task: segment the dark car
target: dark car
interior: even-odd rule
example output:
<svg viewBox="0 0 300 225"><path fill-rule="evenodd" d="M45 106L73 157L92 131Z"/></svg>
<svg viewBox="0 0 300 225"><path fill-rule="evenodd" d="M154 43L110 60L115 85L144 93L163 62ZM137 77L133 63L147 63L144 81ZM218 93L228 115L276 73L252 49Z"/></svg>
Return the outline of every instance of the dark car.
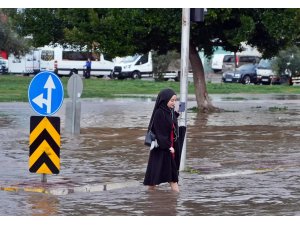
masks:
<svg viewBox="0 0 300 225"><path fill-rule="evenodd" d="M228 71L224 73L223 72L222 81L224 82L239 83L248 84L252 83L256 84L257 82L257 75L256 71L257 65L251 64L245 64L236 69L237 70Z"/></svg>

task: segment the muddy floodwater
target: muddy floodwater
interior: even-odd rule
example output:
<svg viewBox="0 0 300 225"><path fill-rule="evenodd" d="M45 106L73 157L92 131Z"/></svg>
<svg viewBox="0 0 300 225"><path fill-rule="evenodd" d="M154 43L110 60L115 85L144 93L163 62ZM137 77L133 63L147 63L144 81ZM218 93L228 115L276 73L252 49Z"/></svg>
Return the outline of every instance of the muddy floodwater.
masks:
<svg viewBox="0 0 300 225"><path fill-rule="evenodd" d="M41 183L41 175L28 172L30 116L35 115L28 103L0 103L0 187L0 215L95 215L99 216L110 215L135 215L139 216L148 215L214 216L221 215L268 215L289 216L300 215L300 95L237 95L211 95L212 103L224 112L205 115L188 111L186 171L181 172L179 184L181 192L177 194L170 192L168 185L162 185L155 191L149 191L142 184L143 178L147 163L149 151L143 144L144 135L155 102L154 98L85 99L80 101L82 105L81 118L81 135L72 136L65 131L65 103L70 100L66 98L63 106L56 115L61 118L61 139L60 160L61 166L59 175L47 175L47 183ZM192 96L188 103L188 109L197 105ZM52 191L43 193L39 190L50 190Z"/></svg>

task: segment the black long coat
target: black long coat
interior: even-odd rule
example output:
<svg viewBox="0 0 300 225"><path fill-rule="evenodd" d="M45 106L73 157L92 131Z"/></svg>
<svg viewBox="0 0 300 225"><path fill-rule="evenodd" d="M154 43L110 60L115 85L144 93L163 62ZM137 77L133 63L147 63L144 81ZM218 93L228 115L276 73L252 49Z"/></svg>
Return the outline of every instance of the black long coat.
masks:
<svg viewBox="0 0 300 225"><path fill-rule="evenodd" d="M150 152L148 163L144 180L144 185L157 185L161 183L170 182L178 182L178 172L179 166L176 162L176 153L175 155L175 159L173 158L169 149L171 146L171 142L172 122L174 121L171 117L171 112L160 108L155 111L153 121L153 125L152 130L156 135L157 140L159 147L153 149ZM176 119L174 135L178 140L178 131L177 118L178 114L176 114ZM178 153L179 145L178 141L174 141L173 146L175 150L175 154L177 151Z"/></svg>

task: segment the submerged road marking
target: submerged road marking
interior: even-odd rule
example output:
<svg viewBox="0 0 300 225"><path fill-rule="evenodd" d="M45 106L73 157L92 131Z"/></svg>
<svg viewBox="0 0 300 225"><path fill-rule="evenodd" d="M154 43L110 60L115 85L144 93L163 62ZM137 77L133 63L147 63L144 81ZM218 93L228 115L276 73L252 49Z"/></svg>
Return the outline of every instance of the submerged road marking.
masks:
<svg viewBox="0 0 300 225"><path fill-rule="evenodd" d="M128 182L118 183L91 184L73 187L62 187L54 188L32 187L20 187L12 186L4 187L0 186L0 190L4 191L15 192L28 192L48 194L55 195L66 195L74 193L89 193L107 191L125 188L137 187L143 184L139 181L133 180ZM226 173L212 174L200 175L198 176L207 179L224 178L228 177L246 175L256 174L282 170L286 169L293 166L279 166L272 168L262 168L250 170L245 170Z"/></svg>
<svg viewBox="0 0 300 225"><path fill-rule="evenodd" d="M272 168L256 169L252 170L246 170L231 172L227 173L211 174L204 175L200 175L200 177L203 177L205 179L212 179L217 178L230 177L244 175L248 175L262 173L271 172L277 170L282 170L283 168L279 166Z"/></svg>
<svg viewBox="0 0 300 225"><path fill-rule="evenodd" d="M0 190L4 191L15 192L26 192L39 193L55 195L65 195L73 193L87 193L107 191L125 188L134 187L138 187L142 183L138 181L127 181L129 182L120 183L116 183L96 184L90 184L81 186L73 187L46 188L40 187L13 187L15 186L1 187L0 185Z"/></svg>

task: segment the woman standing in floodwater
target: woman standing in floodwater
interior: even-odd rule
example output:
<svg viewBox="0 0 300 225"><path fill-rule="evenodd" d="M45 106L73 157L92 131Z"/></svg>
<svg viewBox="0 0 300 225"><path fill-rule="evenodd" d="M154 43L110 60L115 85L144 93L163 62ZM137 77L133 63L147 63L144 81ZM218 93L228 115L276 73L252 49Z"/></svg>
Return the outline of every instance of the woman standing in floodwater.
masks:
<svg viewBox="0 0 300 225"><path fill-rule="evenodd" d="M150 152L147 168L143 184L149 186L149 190L154 190L156 185L167 182L169 183L173 191L179 192L178 181L178 174L179 166L175 159L178 155L179 146L178 139L178 125L177 118L179 114L175 110L175 105L177 98L176 93L171 89L164 89L158 94L155 105L149 124L148 129L152 129L153 132L156 136L157 144Z"/></svg>

